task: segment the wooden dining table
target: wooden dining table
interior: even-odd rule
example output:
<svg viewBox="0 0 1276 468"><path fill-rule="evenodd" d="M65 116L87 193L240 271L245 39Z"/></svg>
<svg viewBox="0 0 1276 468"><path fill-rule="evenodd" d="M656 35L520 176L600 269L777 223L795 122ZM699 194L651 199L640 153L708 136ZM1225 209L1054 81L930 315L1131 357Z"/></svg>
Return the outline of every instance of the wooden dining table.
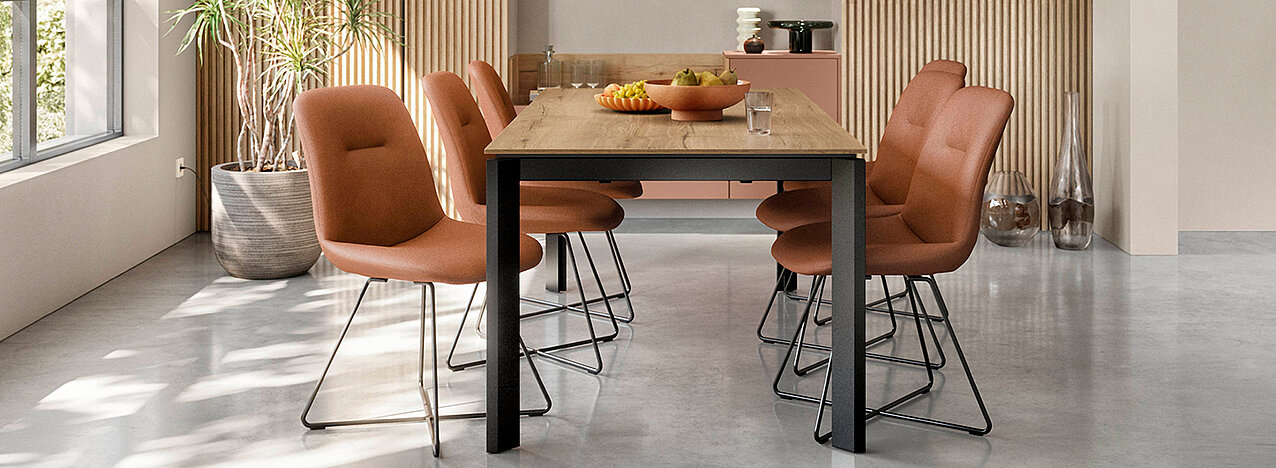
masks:
<svg viewBox="0 0 1276 468"><path fill-rule="evenodd" d="M833 301L831 347L838 360L831 366L832 446L858 453L865 451L865 302L864 273L865 146L798 90L783 88L765 90L774 93L770 135L749 135L746 130L744 101L725 110L723 121L681 122L671 120L669 113L619 113L601 107L593 101L594 89L555 89L545 91L487 146L487 269L489 318L487 324L487 452L501 452L519 446L519 326L519 184L520 180L677 181L832 181L833 268L831 286L841 300Z"/></svg>

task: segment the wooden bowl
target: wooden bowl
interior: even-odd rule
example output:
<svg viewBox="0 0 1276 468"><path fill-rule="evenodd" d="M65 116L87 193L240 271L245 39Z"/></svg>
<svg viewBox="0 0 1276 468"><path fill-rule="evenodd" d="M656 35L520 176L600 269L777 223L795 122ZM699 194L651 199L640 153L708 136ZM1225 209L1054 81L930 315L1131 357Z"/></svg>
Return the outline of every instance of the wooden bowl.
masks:
<svg viewBox="0 0 1276 468"><path fill-rule="evenodd" d="M671 80L647 80L645 87L648 96L659 105L672 109L671 118L677 121L715 121L724 119L722 110L741 101L750 87L750 81L740 80L736 85L706 86L671 86Z"/></svg>
<svg viewBox="0 0 1276 468"><path fill-rule="evenodd" d="M601 106L615 111L624 112L645 112L666 109L651 99L645 98L625 98L607 97L600 93L593 96L595 100Z"/></svg>

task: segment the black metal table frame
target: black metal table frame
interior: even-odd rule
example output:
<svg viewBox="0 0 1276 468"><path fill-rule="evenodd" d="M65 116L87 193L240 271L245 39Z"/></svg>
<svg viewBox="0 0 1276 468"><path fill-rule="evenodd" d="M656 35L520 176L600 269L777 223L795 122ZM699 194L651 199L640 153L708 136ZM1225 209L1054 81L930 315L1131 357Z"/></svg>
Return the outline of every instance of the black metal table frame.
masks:
<svg viewBox="0 0 1276 468"><path fill-rule="evenodd" d="M831 181L833 186L832 221L833 288L843 300L833 301L833 316L845 318L832 321L832 353L853 359L839 358L839 365L832 367L831 392L840 396L832 407L832 446L857 453L865 451L865 355L864 220L865 162L854 154L818 155L800 154L682 155L619 155L615 154L525 155L500 154L487 161L487 269L489 318L487 324L487 452L496 454L519 446L519 350L519 180L610 180L691 181L712 180L775 181L780 180Z"/></svg>

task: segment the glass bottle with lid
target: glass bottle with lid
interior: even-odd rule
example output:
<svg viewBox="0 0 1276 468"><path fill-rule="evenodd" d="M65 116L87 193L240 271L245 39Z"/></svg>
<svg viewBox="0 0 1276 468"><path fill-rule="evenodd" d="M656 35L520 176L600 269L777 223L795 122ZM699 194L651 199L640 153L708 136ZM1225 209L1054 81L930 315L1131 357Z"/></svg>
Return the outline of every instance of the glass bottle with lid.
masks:
<svg viewBox="0 0 1276 468"><path fill-rule="evenodd" d="M562 62L553 57L554 50L552 45L547 45L544 52L545 56L543 61L538 65L538 90L541 90L561 87L562 73Z"/></svg>

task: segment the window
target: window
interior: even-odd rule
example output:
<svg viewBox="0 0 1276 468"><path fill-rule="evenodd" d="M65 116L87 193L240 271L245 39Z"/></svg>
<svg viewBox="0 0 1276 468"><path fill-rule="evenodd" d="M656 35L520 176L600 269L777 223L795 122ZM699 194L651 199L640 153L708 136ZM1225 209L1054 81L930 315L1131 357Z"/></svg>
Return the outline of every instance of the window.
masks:
<svg viewBox="0 0 1276 468"><path fill-rule="evenodd" d="M122 0L0 0L0 116L0 172L98 143L122 135L121 90Z"/></svg>

